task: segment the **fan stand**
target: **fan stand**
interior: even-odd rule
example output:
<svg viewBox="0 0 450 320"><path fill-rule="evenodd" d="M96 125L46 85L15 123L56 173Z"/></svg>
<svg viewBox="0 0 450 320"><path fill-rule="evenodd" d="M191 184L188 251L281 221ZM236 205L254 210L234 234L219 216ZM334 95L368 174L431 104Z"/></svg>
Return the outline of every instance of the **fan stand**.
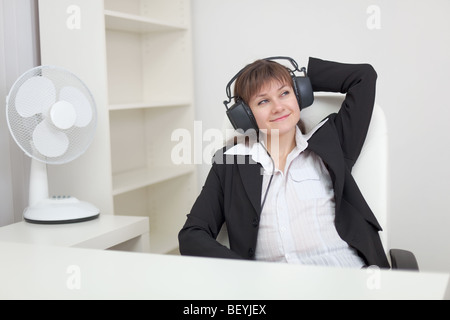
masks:
<svg viewBox="0 0 450 320"><path fill-rule="evenodd" d="M25 221L38 224L63 224L74 223L92 220L98 218L100 213L99 209L89 203L80 201L78 199L68 196L60 196L49 198L48 189L47 164L32 158L30 176L29 199L29 207L25 209L24 214Z"/></svg>

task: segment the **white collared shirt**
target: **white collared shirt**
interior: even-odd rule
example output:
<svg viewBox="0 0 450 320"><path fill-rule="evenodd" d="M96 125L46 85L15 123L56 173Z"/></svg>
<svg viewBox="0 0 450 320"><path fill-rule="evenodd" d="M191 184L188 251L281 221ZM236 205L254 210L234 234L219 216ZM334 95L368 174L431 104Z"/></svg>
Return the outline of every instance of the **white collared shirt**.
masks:
<svg viewBox="0 0 450 320"><path fill-rule="evenodd" d="M307 135L303 135L298 127L296 134L296 148L288 155L284 173L276 168L263 210L261 214L255 256L258 261L284 262L296 264L362 268L365 263L349 245L339 237L335 227L335 208L334 191L331 178L328 171L321 158L307 148L309 139L324 123L323 121ZM261 143L256 142L252 145L238 144L227 151L227 155L250 155L254 161L261 164L264 170L262 200L263 202L273 169L273 163Z"/></svg>

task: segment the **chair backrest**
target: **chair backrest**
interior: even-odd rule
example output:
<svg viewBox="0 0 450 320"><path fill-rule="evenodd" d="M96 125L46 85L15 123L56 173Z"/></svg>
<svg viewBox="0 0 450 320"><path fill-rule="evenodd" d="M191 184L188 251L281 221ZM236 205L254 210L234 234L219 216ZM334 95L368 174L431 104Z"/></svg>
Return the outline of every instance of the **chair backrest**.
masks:
<svg viewBox="0 0 450 320"><path fill-rule="evenodd" d="M388 185L387 181L388 173L388 138L387 125L385 115L381 107L376 104L374 110L370 127L362 150L360 156L353 169L352 173L360 189L384 231L380 235L385 249L387 250L388 238L387 230L388 226L387 206L388 200ZM328 115L337 112L341 106L345 96L340 94L320 93L315 95L315 102L312 106L302 111L301 117L305 123L306 130L309 131L318 123Z"/></svg>
<svg viewBox="0 0 450 320"><path fill-rule="evenodd" d="M359 158L353 169L352 173L360 189L384 231L380 235L385 250L387 250L388 239L387 202L388 191L387 187L388 165L388 147L387 126L384 112L379 105L375 105L371 123L365 142ZM322 120L330 114L338 112L341 106L345 96L341 94L327 93L315 93L315 102L311 107L304 109L301 113L301 117L305 124L307 133ZM225 116L222 128L227 133L225 142L233 138L228 133L233 130L232 126L227 117Z"/></svg>

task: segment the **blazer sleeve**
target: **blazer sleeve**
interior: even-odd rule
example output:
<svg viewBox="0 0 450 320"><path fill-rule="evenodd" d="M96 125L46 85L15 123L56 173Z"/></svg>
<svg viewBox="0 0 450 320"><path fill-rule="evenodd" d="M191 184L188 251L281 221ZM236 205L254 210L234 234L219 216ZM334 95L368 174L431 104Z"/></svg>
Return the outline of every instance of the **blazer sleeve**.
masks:
<svg viewBox="0 0 450 320"><path fill-rule="evenodd" d="M222 185L225 173L225 165L221 164L213 163L212 167L200 194L187 217L186 223L178 235L180 252L183 255L209 257L213 258L242 259L239 255L217 242L216 239L221 229L224 222L224 197Z"/></svg>
<svg viewBox="0 0 450 320"><path fill-rule="evenodd" d="M322 60L315 58L309 58L308 75L310 77L312 85L314 91L335 92L346 94L346 97L337 115L330 118L334 121L346 162L352 168L359 156L366 137L372 116L373 109L375 101L377 73L371 65L367 64L346 64Z"/></svg>

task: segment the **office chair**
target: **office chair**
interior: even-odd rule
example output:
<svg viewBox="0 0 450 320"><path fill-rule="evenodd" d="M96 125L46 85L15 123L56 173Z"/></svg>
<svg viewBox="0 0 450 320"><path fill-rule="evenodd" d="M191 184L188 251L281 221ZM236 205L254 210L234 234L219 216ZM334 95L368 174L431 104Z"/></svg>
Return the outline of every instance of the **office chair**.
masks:
<svg viewBox="0 0 450 320"><path fill-rule="evenodd" d="M385 114L379 105L375 105L371 123L366 140L359 158L354 167L352 173L366 200L384 231L380 233L381 240L385 249L388 248L389 225L388 219L388 135ZM327 93L315 93L315 100L314 105L301 111L301 118L305 124L307 133L322 120L330 114L338 112L341 106L345 96L341 94ZM408 251L399 249L392 249L387 252L393 269L410 270L418 271L419 267L414 254ZM218 238L218 242L227 245L226 226ZM233 128L225 116L223 127L224 130L229 130Z"/></svg>
<svg viewBox="0 0 450 320"><path fill-rule="evenodd" d="M388 134L385 114L379 105L375 105L369 130L362 150L358 160L353 168L352 174L366 200L384 231L380 233L381 240L385 249L388 248L389 227L388 208ZM306 131L310 130L330 113L337 112L341 106L345 96L340 94L324 93L316 93L314 105L302 111L301 117L305 123ZM413 270L419 271L419 267L416 259L413 253L405 250L397 249L392 249L387 252L391 260L392 269Z"/></svg>

